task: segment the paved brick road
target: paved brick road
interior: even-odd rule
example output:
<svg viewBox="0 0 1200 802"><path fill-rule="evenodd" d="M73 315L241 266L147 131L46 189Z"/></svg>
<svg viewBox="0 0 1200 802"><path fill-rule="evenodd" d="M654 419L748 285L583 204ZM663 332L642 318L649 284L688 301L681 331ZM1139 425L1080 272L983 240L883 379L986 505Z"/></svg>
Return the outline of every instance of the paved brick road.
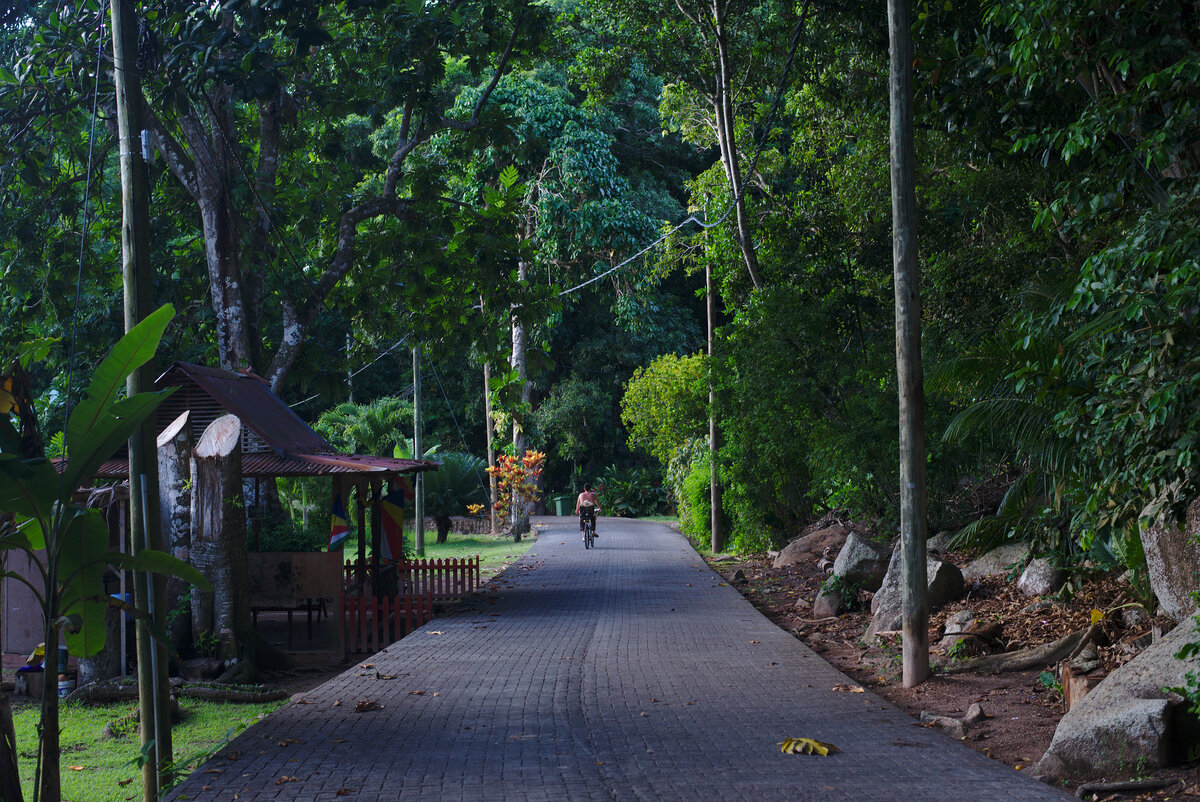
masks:
<svg viewBox="0 0 1200 802"><path fill-rule="evenodd" d="M719 800L1021 800L1070 798L915 723L876 696L832 691L845 678L787 633L772 625L711 571L679 535L662 525L603 519L596 550L585 551L569 519L548 518L536 545L466 609L433 622L366 662L394 680L377 680L356 666L251 728L178 789L173 799L206 800ZM792 735L835 743L843 751L830 757L783 755L776 744ZM383 710L354 713L360 699L378 701Z"/></svg>

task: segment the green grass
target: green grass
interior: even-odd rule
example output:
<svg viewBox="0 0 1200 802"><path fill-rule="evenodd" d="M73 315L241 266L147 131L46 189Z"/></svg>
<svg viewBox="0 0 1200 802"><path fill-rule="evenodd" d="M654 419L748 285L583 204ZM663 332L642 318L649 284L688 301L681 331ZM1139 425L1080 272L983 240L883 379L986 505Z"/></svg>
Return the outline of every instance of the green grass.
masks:
<svg viewBox="0 0 1200 802"><path fill-rule="evenodd" d="M63 799L67 802L124 802L141 798L141 771L133 762L140 752L139 737L129 718L137 708L136 702L99 705L63 704L60 714L62 759L61 770ZM236 733L286 703L232 704L182 699L183 720L173 728L174 755L177 763L190 762L184 769L187 773L224 742L231 729ZM26 799L33 799L33 779L37 748L36 727L41 709L36 704L14 709L14 723L20 758L21 777ZM120 737L106 738L102 734L109 721L120 722Z"/></svg>
<svg viewBox="0 0 1200 802"><path fill-rule="evenodd" d="M481 559L481 575L485 579L497 573L525 553L535 542L534 538L524 537L520 543L514 543L511 538L493 536L485 534L473 535L469 534L449 533L446 544L436 544L436 532L426 532L425 549L427 559L461 558L479 554Z"/></svg>

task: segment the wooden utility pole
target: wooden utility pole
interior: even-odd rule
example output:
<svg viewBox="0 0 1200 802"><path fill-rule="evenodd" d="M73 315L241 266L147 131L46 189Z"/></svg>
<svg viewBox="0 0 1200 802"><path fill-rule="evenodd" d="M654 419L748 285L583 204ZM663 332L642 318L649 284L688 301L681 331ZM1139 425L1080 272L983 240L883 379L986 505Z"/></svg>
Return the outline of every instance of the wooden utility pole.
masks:
<svg viewBox="0 0 1200 802"><path fill-rule="evenodd" d="M709 374L709 431L710 461L710 514L711 548L714 555L724 550L724 540L721 528L721 492L718 473L718 434L715 415L715 392L712 372L714 367L713 358L715 303L711 277L711 269L707 264L705 269L707 313L707 347Z"/></svg>
<svg viewBox="0 0 1200 802"><path fill-rule="evenodd" d="M422 436L422 397L419 346L412 349L412 355L414 390L414 422L413 455L414 459L423 459ZM423 558L425 554L423 488L423 472L416 472L413 478L415 496L414 505L415 526L414 545L416 555Z"/></svg>
<svg viewBox="0 0 1200 802"><path fill-rule="evenodd" d="M150 148L143 132L144 102L140 79L134 61L138 50L133 0L112 0L113 49L122 195L122 243L125 325L127 333L151 312L153 272L149 255L149 188L145 163ZM173 760L170 723L167 649L152 638L151 624L164 622L165 577L146 572L134 573L135 606L150 616L138 618L136 633L139 687L141 740L147 759L143 769L143 801L157 801L164 780L163 771ZM145 548L162 549L155 424L152 416L129 439L130 514L130 552L135 554ZM154 376L150 363L130 373L126 389L130 396L152 388Z"/></svg>
<svg viewBox="0 0 1200 802"><path fill-rule="evenodd" d="M929 676L926 546L926 507L923 373L921 358L921 313L914 177L915 165L913 130L911 13L909 0L887 0L890 47L890 149L895 300L895 324L899 411L899 433L903 596L902 601L902 680L905 687L917 686Z"/></svg>

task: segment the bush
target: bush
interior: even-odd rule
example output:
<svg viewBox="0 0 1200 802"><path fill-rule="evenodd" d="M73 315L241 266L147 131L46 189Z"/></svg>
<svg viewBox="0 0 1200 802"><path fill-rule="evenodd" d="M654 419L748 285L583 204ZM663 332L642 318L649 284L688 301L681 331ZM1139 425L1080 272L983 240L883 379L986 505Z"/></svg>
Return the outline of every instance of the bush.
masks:
<svg viewBox="0 0 1200 802"><path fill-rule="evenodd" d="M693 461L691 469L684 478L679 496L679 521L681 529L687 537L698 544L709 542L711 531L710 460L705 453Z"/></svg>
<svg viewBox="0 0 1200 802"><path fill-rule="evenodd" d="M664 511L668 505L669 497L657 471L647 468L619 468L615 465L607 467L597 483L599 500L604 513L622 517L636 517L657 514Z"/></svg>
<svg viewBox="0 0 1200 802"><path fill-rule="evenodd" d="M328 526L321 528L310 525L307 529L298 520L294 521L286 515L278 515L265 520L258 534L252 532L247 535L249 551L262 553L269 552L310 552L321 551L327 547L329 538Z"/></svg>

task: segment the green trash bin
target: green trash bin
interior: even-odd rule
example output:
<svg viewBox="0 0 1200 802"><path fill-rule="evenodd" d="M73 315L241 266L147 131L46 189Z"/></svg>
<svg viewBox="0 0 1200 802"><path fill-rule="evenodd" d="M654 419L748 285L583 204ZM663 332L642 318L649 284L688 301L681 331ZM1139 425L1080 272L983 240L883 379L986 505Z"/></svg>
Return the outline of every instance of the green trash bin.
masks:
<svg viewBox="0 0 1200 802"><path fill-rule="evenodd" d="M573 510L570 504L571 498L569 495L555 496L553 500L556 516L566 516L571 514Z"/></svg>

